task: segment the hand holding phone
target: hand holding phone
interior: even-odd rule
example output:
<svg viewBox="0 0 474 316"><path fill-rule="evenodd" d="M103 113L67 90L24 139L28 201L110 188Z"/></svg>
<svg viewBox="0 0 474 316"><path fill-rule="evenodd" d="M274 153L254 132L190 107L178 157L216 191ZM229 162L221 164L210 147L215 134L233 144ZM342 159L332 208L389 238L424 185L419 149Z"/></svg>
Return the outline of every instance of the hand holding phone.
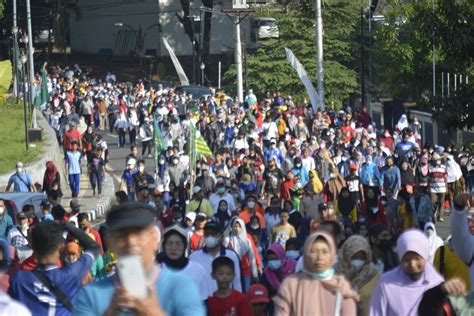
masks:
<svg viewBox="0 0 474 316"><path fill-rule="evenodd" d="M142 259L140 255L126 255L118 257L116 265L117 270L120 282L123 288L126 289L129 294L141 299L145 299L148 297L147 282L145 272L143 266Z"/></svg>

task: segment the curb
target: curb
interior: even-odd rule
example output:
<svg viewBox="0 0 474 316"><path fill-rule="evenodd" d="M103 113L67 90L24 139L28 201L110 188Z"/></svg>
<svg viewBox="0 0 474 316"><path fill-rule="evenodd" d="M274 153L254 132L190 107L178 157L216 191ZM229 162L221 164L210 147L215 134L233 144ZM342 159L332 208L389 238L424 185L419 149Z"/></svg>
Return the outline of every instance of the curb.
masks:
<svg viewBox="0 0 474 316"><path fill-rule="evenodd" d="M96 206L80 212L88 214L89 221L94 222L98 221L102 217L106 214L110 207L111 206L112 200L115 196L115 188L112 176L106 172L104 176L103 190L102 195L97 201Z"/></svg>

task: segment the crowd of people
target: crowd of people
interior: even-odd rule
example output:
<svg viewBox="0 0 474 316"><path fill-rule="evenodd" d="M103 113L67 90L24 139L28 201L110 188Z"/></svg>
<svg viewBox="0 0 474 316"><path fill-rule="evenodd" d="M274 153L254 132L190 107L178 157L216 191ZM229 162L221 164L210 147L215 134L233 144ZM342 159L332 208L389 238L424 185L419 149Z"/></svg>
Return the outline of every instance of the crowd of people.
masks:
<svg viewBox="0 0 474 316"><path fill-rule="evenodd" d="M134 85L117 82L111 73L103 81L81 71L55 67L49 69L48 82L51 98L45 113L64 149L66 172L72 197L79 196L81 167L86 164L94 196L102 195L102 182L111 153L103 133L118 133L118 147L130 146L130 153L123 159L124 167L114 206L98 232L93 228L86 213L80 213L80 202L74 198L68 210L61 206L61 178L53 161L48 163L42 185L35 186L20 162L8 185L16 192L43 191L46 195L41 216L36 216L29 205L12 220L0 199L0 231L5 238L1 243L6 283L1 294L14 309L25 308L11 299L19 301L35 315L179 315L246 315L467 315L474 312L474 297L469 295L474 269L471 264L474 253L474 222L470 212L474 173L474 158L469 147L424 143L417 118L404 113L394 128L376 126L366 107L353 111L348 105L337 111L317 109L276 92L259 98L250 90L244 100L235 100L219 92L199 98L173 89L146 87L142 80ZM131 287L120 277L121 260L132 254L140 255L147 284L145 298L133 293L139 285ZM196 126L213 155L195 157L189 145L191 126ZM436 225L448 216L451 222L451 236L445 242L437 233Z"/></svg>

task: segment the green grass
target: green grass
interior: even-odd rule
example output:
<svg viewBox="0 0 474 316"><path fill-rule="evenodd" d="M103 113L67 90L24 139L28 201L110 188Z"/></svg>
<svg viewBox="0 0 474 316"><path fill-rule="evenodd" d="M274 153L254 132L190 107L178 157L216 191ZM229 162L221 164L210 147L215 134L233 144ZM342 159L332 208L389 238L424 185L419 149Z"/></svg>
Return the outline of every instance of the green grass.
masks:
<svg viewBox="0 0 474 316"><path fill-rule="evenodd" d="M25 137L24 120L23 103L4 99L0 99L0 174L3 174L14 169L16 162L21 161L24 163L32 162L38 158L42 151L42 143L36 143L27 151L25 147Z"/></svg>

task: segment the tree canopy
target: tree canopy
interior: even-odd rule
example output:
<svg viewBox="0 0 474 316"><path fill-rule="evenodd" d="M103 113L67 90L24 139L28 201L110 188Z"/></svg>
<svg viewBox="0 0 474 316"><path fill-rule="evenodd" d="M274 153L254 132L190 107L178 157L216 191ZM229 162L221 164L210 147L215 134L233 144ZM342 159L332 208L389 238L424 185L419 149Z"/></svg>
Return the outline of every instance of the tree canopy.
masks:
<svg viewBox="0 0 474 316"><path fill-rule="evenodd" d="M307 3L303 2L297 5L290 3L288 13L276 12L258 12L257 15L275 18L279 27L280 37L277 41L269 40L254 52L247 55L248 85L256 93L263 94L268 91L279 91L285 95L291 95L301 100L306 94L304 87L294 70L286 59L284 48L290 48L308 73L312 81L316 87L316 50L314 10L306 8ZM323 31L325 96L325 106L337 108L353 93L358 91L358 76L355 68L356 61L354 55L354 33L357 29L359 12L351 1L327 1L323 11ZM235 85L236 71L234 65L223 75L229 91L235 91Z"/></svg>

